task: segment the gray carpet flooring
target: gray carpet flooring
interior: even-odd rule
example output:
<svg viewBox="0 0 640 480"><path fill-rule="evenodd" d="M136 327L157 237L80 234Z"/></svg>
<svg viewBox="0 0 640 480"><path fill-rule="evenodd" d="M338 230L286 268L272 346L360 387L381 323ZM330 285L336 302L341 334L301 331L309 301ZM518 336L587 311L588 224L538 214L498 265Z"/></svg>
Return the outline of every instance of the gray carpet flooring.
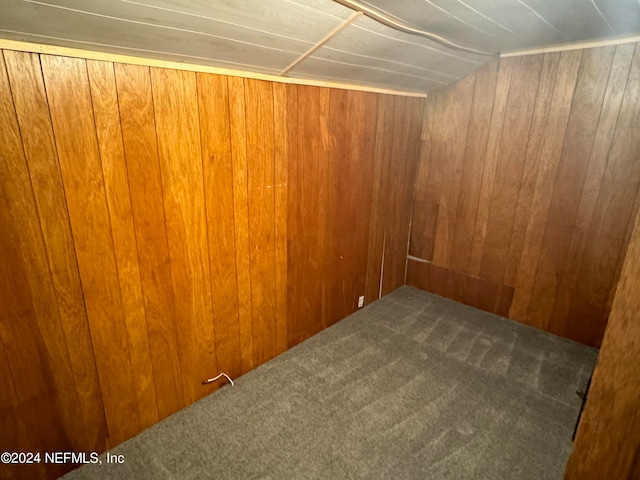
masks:
<svg viewBox="0 0 640 480"><path fill-rule="evenodd" d="M598 351L561 338L409 287L401 288L237 380L235 388L229 385L145 431L109 452L124 455L124 464L87 465L66 475L65 479L361 479L469 479L524 480L561 479L571 446L571 437L581 404L575 390L585 387Z"/></svg>

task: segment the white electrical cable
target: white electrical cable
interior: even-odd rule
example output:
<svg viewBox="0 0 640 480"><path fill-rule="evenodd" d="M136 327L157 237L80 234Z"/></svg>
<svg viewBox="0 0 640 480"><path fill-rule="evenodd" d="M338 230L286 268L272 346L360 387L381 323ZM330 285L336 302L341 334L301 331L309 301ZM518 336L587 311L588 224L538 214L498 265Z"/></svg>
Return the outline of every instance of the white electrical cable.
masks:
<svg viewBox="0 0 640 480"><path fill-rule="evenodd" d="M220 373L220 374L216 376L202 381L202 384L205 385L213 382L217 380L222 377L224 377L230 382L232 386L235 386L233 380L225 373Z"/></svg>
<svg viewBox="0 0 640 480"><path fill-rule="evenodd" d="M389 27L402 32L427 38L446 47L479 55L491 56L498 55L495 53L487 52L460 45L441 36L434 33L415 28L397 19L388 16L377 9L363 3L357 0L333 0L346 7L361 13L370 18Z"/></svg>

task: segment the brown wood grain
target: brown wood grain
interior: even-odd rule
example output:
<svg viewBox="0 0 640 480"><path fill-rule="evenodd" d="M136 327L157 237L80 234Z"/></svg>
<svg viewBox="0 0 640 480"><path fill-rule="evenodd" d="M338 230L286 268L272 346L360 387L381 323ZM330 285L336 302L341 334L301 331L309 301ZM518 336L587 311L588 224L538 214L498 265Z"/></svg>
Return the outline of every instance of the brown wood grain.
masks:
<svg viewBox="0 0 640 480"><path fill-rule="evenodd" d="M283 353L287 348L287 223L287 161L295 147L296 136L292 135L288 126L291 122L288 106L290 97L297 93L294 87L283 84L273 83L274 109L274 170L275 220L276 302L276 354Z"/></svg>
<svg viewBox="0 0 640 480"><path fill-rule="evenodd" d="M419 159L417 168L411 216L411 227L409 245L409 255L432 261L434 248L438 206L434 201L433 195L427 200L428 194L432 187L430 183L430 174L432 142L436 122L435 115L440 111L436 107L436 98L432 97L425 101ZM394 137L393 130L393 122L387 128L378 128L378 138L385 138L391 133L390 139ZM384 141L378 140L378 143L384 145ZM388 176L388 170L382 174ZM389 188L386 183L384 188Z"/></svg>
<svg viewBox="0 0 640 480"><path fill-rule="evenodd" d="M0 279L2 289L0 317L0 340L4 361L2 372L3 382L9 389L3 393L3 402L2 423L14 428L2 433L2 438L12 432L16 435L10 443L8 438L1 443L7 444L7 451L54 451L60 448L70 448L70 442L66 434L55 385L51 378L39 368L42 364L50 367L37 323L37 316L27 278L27 266L22 262L20 240L13 234L16 230L10 217L4 185L0 185L0 227L3 233L0 237L0 247L3 255L0 259ZM47 469L44 463L14 467L8 464L6 478L47 478L47 472L50 476L63 474L70 469L60 464ZM0 96L0 119L6 120L6 104ZM13 152L12 146L20 147L18 142L5 142L6 153ZM10 140L11 134L3 133L2 141Z"/></svg>
<svg viewBox="0 0 640 480"><path fill-rule="evenodd" d="M548 316L529 315L529 305L540 263L545 261L548 252L543 249L543 237L554 190L558 184L556 179L561 159L561 154L566 136L567 124L571 111L572 99L581 62L581 51L566 52L560 56L550 101L546 106L546 118L542 125L536 125L543 130L536 129L530 153L534 156L537 166L528 219L524 236L521 257L515 277L515 291L510 313L510 317L544 329L548 329ZM540 97L541 104L546 104L546 98Z"/></svg>
<svg viewBox="0 0 640 480"><path fill-rule="evenodd" d="M58 309L64 333L64 343L69 355L75 388L80 406L82 422L86 436L84 445L91 450L103 450L106 433L106 422L82 291L65 197L41 70L39 57L34 54L5 50L4 54L23 146L36 205Z"/></svg>
<svg viewBox="0 0 640 480"><path fill-rule="evenodd" d="M520 321L592 345L598 345L603 332L630 235L630 222L638 208L639 173L637 136L632 134L637 128L637 46L633 44L536 55L529 58L500 58L496 75L479 82L481 70L427 99L428 115L422 137L422 156L417 178L409 254L429 261L441 257L440 253L450 248L447 261L453 276L462 272L499 286L494 310ZM469 127L452 136L445 124L452 113L449 99L468 94L472 76L476 76ZM460 187L448 148L439 146L459 142L465 153ZM442 200L459 205L453 228L441 228L443 218L451 216L440 211ZM408 284L420 284L423 280L412 275L427 275L425 267L412 267L408 273ZM458 301L472 296L473 285L459 283ZM485 102L492 98L491 114L485 104L482 117L474 118L476 102Z"/></svg>
<svg viewBox="0 0 640 480"><path fill-rule="evenodd" d="M515 285L521 256L526 236L526 231L532 211L538 170L541 163L542 151L542 146L550 132L547 128L550 116L561 53L544 54L541 73L527 146L523 172L520 183L520 188L512 232L510 240L503 283L510 285ZM555 133L556 143L564 136L564 131Z"/></svg>
<svg viewBox="0 0 640 480"><path fill-rule="evenodd" d="M590 153L588 165L572 232L570 246L564 261L555 298L551 322L552 332L562 335L567 335L565 321L577 280L583 253L589 241L588 235L607 163L609 151L616 127L635 47L634 45L622 45L617 47L608 80L597 128L593 140L593 146Z"/></svg>
<svg viewBox="0 0 640 480"><path fill-rule="evenodd" d="M415 177L419 155L419 141L421 134L421 119L423 111L423 101L407 98L401 98L397 100L394 115L394 135L391 153L390 170L391 181L389 185L390 213L388 220L385 241L385 251L382 294L387 294L406 283L408 243L410 234L409 230L412 214L411 210L413 201L411 190L405 187L412 184Z"/></svg>
<svg viewBox="0 0 640 480"><path fill-rule="evenodd" d="M303 197L299 180L300 170L299 151L299 128L298 87L294 85L288 93L286 108L288 121L286 127L288 136L291 142L291 150L287 162L287 293L287 309L289 316L287 326L287 345L292 346L301 341L303 323L300 316L304 305L301 300L302 285L301 281L303 273L302 264L294 265L295 259L302 259L302 253L305 246L304 242L293 240L301 234L301 213Z"/></svg>
<svg viewBox="0 0 640 480"><path fill-rule="evenodd" d="M437 92L427 102L425 123L429 125L429 133L425 134L425 139L422 143L420 157L420 165L418 169L418 180L415 187L414 202L412 213L412 236L416 237L416 241L410 241L409 254L427 260L432 261L434 253L439 213L438 215L444 166L442 162L433 160L439 158L438 152L443 150L441 139L446 135L445 118L446 102L447 96L442 92ZM393 139L397 136L394 130Z"/></svg>
<svg viewBox="0 0 640 480"><path fill-rule="evenodd" d="M504 122L508 129L508 135L503 134L497 161L493 192L487 223L487 230L481 263L480 276L497 283L502 282L506 266L506 260L515 219L520 184L522 177L531 123L537 95L542 65L542 56L517 57L510 83L509 94L505 110Z"/></svg>
<svg viewBox="0 0 640 480"><path fill-rule="evenodd" d="M248 209L250 229L249 234L250 269L251 277L251 296L253 327L254 364L259 365L274 357L277 351L276 306L275 194L274 131L274 117L273 86L267 81L245 79L245 114L246 124Z"/></svg>
<svg viewBox="0 0 640 480"><path fill-rule="evenodd" d="M304 86L297 86L297 110L292 121L297 120L297 152L290 160L288 169L289 201L289 220L287 233L288 271L289 285L293 287L289 297L288 344L293 346L321 330L326 315L324 297L324 259L322 254L325 246L327 174L328 130L328 89L316 89Z"/></svg>
<svg viewBox="0 0 640 480"><path fill-rule="evenodd" d="M374 96L359 92L332 89L330 101L331 123L331 146L328 179L328 211L333 213L328 215L328 247L324 258L327 263L327 296L331 299L327 313L327 324L331 325L357 310L358 297L365 294L365 284L368 253L374 168L373 164L377 106ZM352 178L359 178L355 184Z"/></svg>
<svg viewBox="0 0 640 480"><path fill-rule="evenodd" d="M3 126L0 136L4 152L0 158L0 223L1 241L0 273L2 280L0 338L7 356L11 361L3 375L10 375L32 448L47 450L65 449L84 440L85 434L77 397L73 387L73 376L56 303L56 299L42 243L42 238L15 111L4 61L0 55L0 122ZM42 476L45 469L44 464L30 468L38 473L34 476ZM55 467L58 474L66 472L64 466Z"/></svg>
<svg viewBox="0 0 640 480"><path fill-rule="evenodd" d="M637 159L640 154L640 139L637 134L637 127L640 121L640 49L636 46L617 124L601 186L589 234L589 242L585 250L574 295L567 315L581 318L582 322L581 328L569 326L571 334L584 343L598 345L606 324L603 320L603 314L607 307L610 285L616 281L615 274L620 251L625 248L626 226L630 223L634 202L640 183L640 170L638 166Z"/></svg>
<svg viewBox="0 0 640 480"><path fill-rule="evenodd" d="M84 60L42 55L41 61L58 153L85 300L110 439L116 444L128 439L140 430L140 422L135 392L126 326L124 316L110 223L92 110L86 66Z"/></svg>
<svg viewBox="0 0 640 480"><path fill-rule="evenodd" d="M499 61L495 60L487 63L475 72L474 92L471 108L463 162L463 167L457 215L454 228L452 244L449 253L448 264L454 269L460 271L468 270L472 247L484 164L483 161L487 148L489 124L486 119L491 118L494 102ZM417 185L422 181L418 176Z"/></svg>
<svg viewBox="0 0 640 480"><path fill-rule="evenodd" d="M287 88L286 107L287 123L285 128L289 146L289 154L286 161L287 188L286 223L286 247L287 257L286 261L287 273L287 296L286 300L287 318L287 347L292 347L299 334L298 327L291 328L301 312L293 309L299 305L298 296L302 290L299 280L302 273L300 269L294 267L292 263L302 250L302 242L294 242L292 232L298 232L300 218L299 214L301 193L297 187L298 163L298 145L299 141L298 128L298 88L294 84Z"/></svg>
<svg viewBox="0 0 640 480"><path fill-rule="evenodd" d="M432 138L432 148L431 153L442 166L439 177L437 181L440 192L439 198L435 199L438 207L432 259L432 263L447 268L451 255L451 245L454 240L465 153L476 75L470 75L458 83L456 89L446 90L444 95L443 115L441 129L441 136L436 140Z"/></svg>
<svg viewBox="0 0 640 480"><path fill-rule="evenodd" d="M392 116L394 127L389 162L389 180L387 187L388 216L386 220L382 280L382 296L390 293L404 283L404 276L406 269L406 249L403 255L402 234L397 230L403 220L397 215L401 210L402 197L399 191L399 186L404 182L405 172L402 154L406 146L402 140L405 127L405 110L408 104L406 98L397 98Z"/></svg>
<svg viewBox="0 0 640 480"><path fill-rule="evenodd" d="M640 309L640 232L640 216L635 222L635 227L617 291L585 406L578 428L573 449L568 462L564 478L568 480L594 480L606 478L631 480L637 478L638 468L638 453L640 446L640 397L637 392L640 381L640 371L637 367L640 356L640 331L638 327L638 313Z"/></svg>
<svg viewBox="0 0 640 480"><path fill-rule="evenodd" d="M425 103L423 99L408 99L405 108L406 126L399 138L405 148L403 172L404 176L404 182L397 184L397 193L400 197L397 207L396 216L399 222L397 229L393 230L392 235L399 239L400 247L397 252L398 257L404 259L401 283L396 286L406 285L407 271L407 263L406 256L410 249L410 239L412 226L414 197L413 192L415 188L421 152L420 140L423 129L422 125L424 120Z"/></svg>
<svg viewBox="0 0 640 480"><path fill-rule="evenodd" d="M509 287L503 287L496 283L449 269L427 262L416 261L410 259L408 263L408 284L444 297L449 298L486 311L499 314L504 314L504 309L502 305L503 297L508 299L513 289Z"/></svg>
<svg viewBox="0 0 640 480"><path fill-rule="evenodd" d="M122 132L135 233L149 339L149 345L156 389L159 418L164 418L185 406L175 312L170 260L166 228L163 194L157 146L149 68L139 66L115 64L115 72Z"/></svg>
<svg viewBox="0 0 640 480"><path fill-rule="evenodd" d="M197 73L199 115L207 222L213 308L213 316L216 328L216 355L218 371L228 373L232 378L242 375L236 258L233 185L233 168L231 154L228 87L226 76L221 76Z"/></svg>
<svg viewBox="0 0 640 480"><path fill-rule="evenodd" d="M196 73L152 68L151 73L153 99L167 228L173 287L175 297L176 321L180 349L184 392L186 402L191 403L212 391L216 385L201 385L202 381L216 374L215 340L212 310L210 276L201 150L200 145Z"/></svg>
<svg viewBox="0 0 640 480"><path fill-rule="evenodd" d="M373 171L372 204L371 208L367 268L365 283L365 304L369 304L380 297L385 243L386 225L389 217L388 200L383 197L383 192L387 192L390 184L390 163L393 132L393 114L395 110L395 96L384 95L378 98L376 117L375 147Z"/></svg>
<svg viewBox="0 0 640 480"><path fill-rule="evenodd" d="M0 389L0 404L3 408L0 418L0 427L3 433L0 437L0 447L3 451L27 451L32 448L32 443L28 437L27 427L24 421L18 397L10 371L10 362L5 351L4 344L0 349ZM22 464L0 464L0 478L26 480L30 478L46 478L46 472L37 466ZM9 278L5 270L8 265L4 262L0 262L0 270L3 279ZM3 252L8 252L6 245L6 238L0 237L0 244ZM8 318L2 315L0 322L4 322Z"/></svg>
<svg viewBox="0 0 640 480"><path fill-rule="evenodd" d="M578 77L571 114L567 128L565 144L561 156L550 205L534 284L528 309L529 317L541 318L545 322L544 326L548 328L553 309L558 277L569 249L571 240L571 231L574 227L576 214L579 204L588 163L585 159L589 158L607 85L615 47L583 51L581 72Z"/></svg>
<svg viewBox="0 0 640 480"><path fill-rule="evenodd" d="M315 310L321 312L320 323L308 330L308 336L314 335L330 325L328 307L331 303L328 291L329 265L328 258L331 241L329 227L329 216L333 214L329 209L329 193L332 188L330 182L331 142L331 124L330 99L331 89L321 87L318 91L318 116L315 134L317 143L317 159L316 170L317 174L315 190L307 190L311 195L308 199L307 208L315 211L316 215L307 216L307 220L315 220L315 224L308 224L307 228L315 229L317 243L313 248L319 274L316 279L319 292L311 304ZM309 115L304 112L305 104L299 102L299 108L302 104L301 115ZM308 183L311 179L310 175L306 175L304 181ZM304 93L299 99L304 99ZM304 134L300 129L298 134ZM315 282L310 282L313 287ZM304 162L301 168L305 168ZM310 122L309 127L314 124Z"/></svg>
<svg viewBox="0 0 640 480"><path fill-rule="evenodd" d="M235 226L236 258L238 289L238 296L242 371L245 373L254 367L254 357L251 290L249 240L248 183L246 134L245 115L245 93L243 80L235 77L228 77L231 146L233 167L234 217Z"/></svg>
<svg viewBox="0 0 640 480"><path fill-rule="evenodd" d="M118 274L131 355L133 378L136 391L141 428L147 428L159 421L155 385L153 375L137 248L131 205L124 151L113 64L108 62L88 61L87 66L89 77L94 117L111 226Z"/></svg>
<svg viewBox="0 0 640 480"><path fill-rule="evenodd" d="M405 283L407 246L424 108L423 100L269 82L121 64L7 51L3 59L0 123L4 144L0 195L1 297L0 362L2 384L0 425L10 439L3 438L3 450L44 450L105 451L224 384L202 386L200 381L222 371L237 377L355 311L360 294L369 302ZM24 478L54 478L70 469L68 465L0 472ZM14 338L32 338L27 347Z"/></svg>
<svg viewBox="0 0 640 480"><path fill-rule="evenodd" d="M495 91L494 103L489 126L486 151L479 154L481 159L484 152L484 165L478 201L471 253L467 273L476 276L480 274L482 259L487 231L487 227L493 193L497 165L505 120L505 113L515 59L500 59ZM477 91L476 95L480 95L484 92Z"/></svg>
<svg viewBox="0 0 640 480"><path fill-rule="evenodd" d="M619 253L616 265L614 276L615 281L612 284L604 311L602 319L605 323L610 314L618 283L627 253L627 249L634 230L634 225L630 222L627 227L622 246ZM636 194L635 201L631 210L631 214L630 218L636 218L640 211L640 187Z"/></svg>

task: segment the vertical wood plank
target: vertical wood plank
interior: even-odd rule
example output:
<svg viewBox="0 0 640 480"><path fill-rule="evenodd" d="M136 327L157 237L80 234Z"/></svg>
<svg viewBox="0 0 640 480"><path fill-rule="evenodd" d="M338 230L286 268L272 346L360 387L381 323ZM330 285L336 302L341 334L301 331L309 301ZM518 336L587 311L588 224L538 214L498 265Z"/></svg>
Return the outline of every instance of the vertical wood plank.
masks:
<svg viewBox="0 0 640 480"><path fill-rule="evenodd" d="M331 140L330 163L328 171L328 246L325 258L327 264L327 289L331 307L327 309L327 324L331 325L357 310L358 296L364 295L368 252L374 166L372 161L375 157L374 143L375 137L377 105L375 96L358 92L334 89L330 95L330 122Z"/></svg>
<svg viewBox="0 0 640 480"><path fill-rule="evenodd" d="M227 76L222 76L198 73L197 80L206 210L207 214L209 256L210 263L213 309L213 316L216 328L216 354L218 370L234 377L242 375L236 258L233 185L233 168L231 154Z"/></svg>
<svg viewBox="0 0 640 480"><path fill-rule="evenodd" d="M511 318L527 322L542 329L546 327L549 318L533 317L528 314L529 301L540 259L544 254L541 250L546 223L560 162L576 81L581 60L581 50L573 52L563 52L560 58L550 109L544 127L543 139L538 152L538 168L529 221L525 234L523 254L516 278L514 296L510 313Z"/></svg>
<svg viewBox="0 0 640 480"><path fill-rule="evenodd" d="M120 64L115 64L115 73L123 140L135 233L149 339L149 345L156 392L159 418L164 418L185 406L174 301L161 178L157 146L150 76L148 67Z"/></svg>
<svg viewBox="0 0 640 480"><path fill-rule="evenodd" d="M505 254L508 250L513 227L519 190L519 184L522 177L530 129L542 65L542 56L526 56L516 58L505 113L505 121L496 169L493 192L487 225L487 231L481 265L480 276L497 283L502 281L506 267Z"/></svg>
<svg viewBox="0 0 640 480"><path fill-rule="evenodd" d="M324 287L324 266L322 253L324 245L326 222L326 192L327 154L328 139L323 125L327 125L328 103L328 89L316 89L305 86L297 86L297 151L294 161L290 162L288 176L290 194L288 200L289 206L288 241L287 245L289 268L288 282L290 290L288 307L290 314L288 329L288 340L291 347L322 330L325 316Z"/></svg>
<svg viewBox="0 0 640 480"><path fill-rule="evenodd" d="M5 451L29 451L32 447L27 434L27 427L23 418L23 414L10 371L10 362L5 351L4 344L2 344L0 350L0 390L0 404L3 408L0 412L0 428L3 433L0 437L0 450ZM0 478L14 478L19 479L44 478L44 470L38 466L23 464L0 464ZM0 261L0 273L3 279L10 278L5 271L6 263ZM6 239L0 236L0 244L3 252L8 252L5 243ZM8 317L0 313L0 324L4 324ZM3 285L3 291L7 288Z"/></svg>
<svg viewBox="0 0 640 480"><path fill-rule="evenodd" d="M252 314L249 239L248 190L247 192L248 177L245 114L245 98L244 83L241 78L233 77L228 78L231 143L233 170L234 212L236 251L236 262L238 282L238 297L242 370L244 374L254 367L254 356Z"/></svg>
<svg viewBox="0 0 640 480"><path fill-rule="evenodd" d="M540 318L528 316L528 309L542 247L544 232L563 147L565 140L573 96L582 52L565 52L560 56L552 94L549 105L545 105L547 96L540 97L538 114L534 118L531 135L532 141L527 153L533 156L538 165L535 185L531 202L531 210L525 232L523 247L515 279L515 292L510 314L511 318L536 325L542 329L546 322ZM539 115L546 115L543 119Z"/></svg>
<svg viewBox="0 0 640 480"><path fill-rule="evenodd" d="M393 209L388 224L386 237L382 294L386 294L405 284L407 269L407 258L409 238L410 234L409 229L412 212L412 197L411 192L414 181L420 149L420 141L423 106L422 100L404 98L396 103L394 137L392 151L391 170L393 178L390 196L392 200Z"/></svg>
<svg viewBox="0 0 640 480"><path fill-rule="evenodd" d="M475 82L463 163L463 168L456 224L453 234L453 242L449 254L448 263L452 269L459 271L468 271L470 258L473 244L473 239L485 157L489 135L490 123L486 120L491 118L494 102L499 64L497 60L488 63L478 69L475 74Z"/></svg>
<svg viewBox="0 0 640 480"><path fill-rule="evenodd" d="M448 97L442 92L436 92L433 97L427 99L427 109L429 129L428 140L421 145L421 158L412 214L412 242L411 240L409 254L432 262L435 248L439 211L439 205L442 194L442 183L444 175L444 164L438 160L443 147L440 140L446 134L445 119L446 101ZM394 124L399 133L401 126ZM397 137L395 130L392 139Z"/></svg>
<svg viewBox="0 0 640 480"><path fill-rule="evenodd" d="M275 218L276 292L276 353L280 354L287 349L287 319L288 315L287 308L287 190L288 186L287 171L287 165L288 159L295 147L295 136L291 136L288 126L291 121L290 116L290 111L287 107L290 97L295 90L285 84L279 83L273 83L274 107L274 160Z"/></svg>
<svg viewBox="0 0 640 480"><path fill-rule="evenodd" d="M627 254L628 246L634 230L634 225L630 222L627 227L622 246L619 253L613 278L606 305L602 317L603 323L606 322L610 314L621 273ZM635 201L631 210L631 214L630 218L637 218L640 211L640 187L636 194Z"/></svg>
<svg viewBox="0 0 640 480"><path fill-rule="evenodd" d="M2 370L3 381L9 389L2 396L10 402L3 405L2 424L10 423L5 419L9 413L17 414L12 425L17 436L12 438L7 451L22 448L26 451L54 451L60 448L71 448L69 441L65 434L65 425L61 422L57 392L50 376L50 369L39 329L31 291L28 284L26 267L22 260L20 241L15 234L16 230L10 217L4 186L0 184L0 247L3 255L0 259L0 279L2 308L0 312L0 344L4 359L6 353L6 368ZM5 478L13 478L19 474L21 478L47 478L47 471L52 475L61 475L70 468L58 464L52 469L41 463L6 469L11 473ZM7 128L5 103L0 97L0 125ZM5 146L15 152L9 142L3 142ZM4 141L11 137L5 133L1 135Z"/></svg>
<svg viewBox="0 0 640 480"><path fill-rule="evenodd" d="M251 297L253 328L254 365L259 365L274 357L277 351L276 310L276 278L275 235L275 186L274 153L274 109L272 85L265 81L245 79L245 91L248 199L249 222L251 226L249 234L249 246L251 267Z"/></svg>
<svg viewBox="0 0 640 480"><path fill-rule="evenodd" d="M325 309L325 315L323 319L323 327L331 325L345 316L344 312L349 310L349 298L351 294L349 282L350 253L348 244L349 239L344 237L343 229L343 217L352 213L353 206L345 207L352 198L348 191L358 190L356 185L345 185L344 178L350 175L346 172L351 168L352 160L349 153L349 138L351 129L358 130L360 126L358 122L360 115L349 118L348 94L347 90L331 89L329 95L329 116L330 149L327 161L327 177L320 181L327 184L320 187L326 189L326 212L333 212L326 217L326 235L321 241L326 242L325 256L322 260L325 265L323 282L325 286L327 299L331 299ZM357 235L356 218L350 218L354 225L354 234ZM357 104L356 109L361 110L362 106ZM341 207L336 207L340 198Z"/></svg>
<svg viewBox="0 0 640 480"><path fill-rule="evenodd" d="M408 125L405 132L403 140L406 144L405 165L404 175L405 175L403 186L400 187L399 192L401 194L399 219L401 223L399 228L401 241L402 245L401 254L404 261L404 275L402 281L405 285L407 276L408 264L407 255L410 250L410 239L412 226L414 201L412 193L415 188L421 154L422 150L421 143L423 128L425 105L425 100L413 98L408 100L405 113L407 117Z"/></svg>
<svg viewBox="0 0 640 480"><path fill-rule="evenodd" d="M611 68L596 131L593 137L593 144L589 158L588 165L573 228L571 235L571 241L567 254L564 260L556 294L550 327L552 332L561 335L567 335L568 311L577 280L583 252L589 240L588 235L607 163L609 152L615 131L635 47L634 45L622 45L617 47Z"/></svg>
<svg viewBox="0 0 640 480"><path fill-rule="evenodd" d="M432 150L433 160L442 164L442 175L439 180L441 193L438 200L437 219L432 262L437 265L445 267L449 266L448 260L451 255L451 247L454 240L458 206L462 179L463 163L469 128L469 121L476 75L472 73L458 83L455 89L448 89L445 97L444 114L444 120L442 128L442 136L432 144L436 150Z"/></svg>
<svg viewBox="0 0 640 480"><path fill-rule="evenodd" d="M410 237L409 244L409 255L425 259L431 261L433 257L433 251L437 219L437 205L433 203L433 199L425 201L430 188L430 168L432 161L432 146L437 123L435 117L440 113L436 107L436 98L430 97L425 101L419 158L418 162L411 215ZM377 143L380 136L390 135L393 139L393 122L378 138Z"/></svg>
<svg viewBox="0 0 640 480"><path fill-rule="evenodd" d="M5 51L4 55L12 91L22 141L45 247L65 342L73 375L74 388L69 389L67 394L77 393L85 435L82 447L95 451L102 451L107 433L106 421L82 290L65 197L39 59L39 55L14 51ZM75 448L80 448L73 440L74 433L69 433ZM68 413L73 414L74 409L70 408Z"/></svg>
<svg viewBox="0 0 640 480"><path fill-rule="evenodd" d="M125 318L130 346L133 377L137 398L141 427L145 429L159 421L155 385L153 375L138 256L124 153L113 64L105 62L87 61L89 80L101 162L113 238L116 261Z"/></svg>
<svg viewBox="0 0 640 480"><path fill-rule="evenodd" d="M581 327L571 326L571 333L578 341L597 346L604 332L605 324L602 317L607 307L609 287L615 280L617 262L621 249L625 248L624 241L627 228L620 228L630 222L634 206L634 202L640 183L640 170L637 166L637 159L640 154L640 139L637 134L637 128L640 123L640 48L636 47L618 120L593 219L589 233L590 240L584 253L576 287L569 311L569 315L574 318L581 318Z"/></svg>
<svg viewBox="0 0 640 480"><path fill-rule="evenodd" d="M449 90L465 90L464 81L446 88L427 100L429 114L422 137L422 158L415 191L410 254L429 260L440 255L441 239L449 238L451 269L411 265L408 283L445 289L458 301L476 302L482 295L496 297L490 311L508 313L511 318L596 346L605 324L630 232L629 220L640 207L638 197L640 173L635 159L637 142L628 135L635 130L636 100L628 85L634 82L632 74L627 78L635 44L541 55L536 59L501 59L495 79L473 93L476 102L479 90L495 90L491 115L483 114L480 127L487 133L486 148L482 154L473 153L471 131L452 136L450 142L467 143L454 238L444 234L440 198L456 198L455 170L452 163L441 164L447 150L436 145L448 134L443 120L450 117L449 99L461 94ZM474 180L467 176L467 160L474 160ZM442 179L446 177L454 177L449 186ZM470 127L474 125L472 109Z"/></svg>
<svg viewBox="0 0 640 480"><path fill-rule="evenodd" d="M366 279L365 286L365 303L368 304L379 298L381 288L384 250L385 246L385 231L389 214L389 203L385 193L389 191L390 177L390 164L393 134L395 103L396 96L386 95L379 95L377 103L375 141L372 200Z"/></svg>
<svg viewBox="0 0 640 480"><path fill-rule="evenodd" d="M287 315L287 344L289 348L294 345L299 333L299 313L297 309L299 305L299 295L301 291L301 284L300 280L301 272L298 260L302 244L293 240L300 230L300 223L301 193L298 187L298 170L299 166L298 153L299 138L298 133L298 85L289 85L287 89L286 105L287 119L286 127L289 149L286 166L287 184L287 200L286 209L287 213L286 224L286 253L287 281L286 285L287 297L286 301Z"/></svg>
<svg viewBox="0 0 640 480"><path fill-rule="evenodd" d="M545 129L548 123L557 75L558 68L560 61L560 53L544 54L540 80L538 87L524 163L523 173L520 182L516 211L509 246L503 283L514 287L520 258L523 254L523 250L527 226L533 206L533 199L536 183L536 179L539 167L541 146L549 132ZM558 132L556 136L563 138L564 132Z"/></svg>
<svg viewBox="0 0 640 480"><path fill-rule="evenodd" d="M559 167L544 233L542 248L532 292L528 315L539 318L548 326L552 314L557 282L570 246L571 238L588 164L588 160L591 152L611 68L615 47L588 50L583 51L581 71L577 82L572 111L567 128L566 139Z"/></svg>
<svg viewBox="0 0 640 480"><path fill-rule="evenodd" d="M111 443L118 444L140 431L140 422L133 379L127 332L123 311L113 243L95 130L86 66L83 60L42 55L41 61L65 190L83 290L107 421ZM83 162L78 159L81 151ZM121 348L117 349L112 348L114 344Z"/></svg>
<svg viewBox="0 0 640 480"><path fill-rule="evenodd" d="M500 60L496 87L496 91L490 123L486 152L484 158L484 165L478 202L471 254L467 273L477 276L480 274L481 267L491 203L493 192L500 147L505 119L505 112L515 60L506 58Z"/></svg>
<svg viewBox="0 0 640 480"><path fill-rule="evenodd" d="M0 302L0 340L9 360L9 369L2 374L11 376L31 446L35 449L58 449L72 447L67 430L76 444L86 437L73 382L73 378L50 275L23 149L4 59L0 53L0 139L3 149L0 159L0 250L1 297ZM45 465L36 465L36 476L43 477ZM56 473L61 474L66 470L58 465Z"/></svg>
<svg viewBox="0 0 640 480"><path fill-rule="evenodd" d="M389 161L390 172L394 172L389 179L387 197L389 213L385 227L384 269L382 273L382 296L390 293L404 283L404 268L406 264L406 255L401 255L402 243L401 234L398 228L402 229L402 220L398 215L401 211L401 196L399 192L405 176L404 165L404 150L407 146L402 140L407 126L406 124L405 111L407 104L406 98L397 98L393 114L394 134L392 140L391 151Z"/></svg>
<svg viewBox="0 0 640 480"><path fill-rule="evenodd" d="M202 386L201 382L217 371L215 352L215 339L212 312L210 277L201 150L200 145L196 74L192 72L176 71L167 69L151 68L154 108L170 256L172 263L172 276L182 367L184 393L186 402L191 403L211 392L216 387L212 385Z"/></svg>
<svg viewBox="0 0 640 480"><path fill-rule="evenodd" d="M328 257L329 249L333 246L329 243L334 239L329 238L330 233L328 228L329 218L333 213L329 211L329 177L331 157L330 152L331 148L330 127L331 116L330 105L330 88L318 88L318 120L316 133L318 142L316 192L315 197L310 197L309 207L317 209L316 226L317 232L316 243L314 247L316 262L318 266L319 294L313 301L313 308L321 312L320 324L316 327L309 331L310 335L314 335L330 325L329 312L328 306L330 302L329 297L329 287L330 277ZM310 178L306 177L305 182Z"/></svg>
<svg viewBox="0 0 640 480"><path fill-rule="evenodd" d="M640 419L638 415L639 401L637 386L640 382L640 371L637 366L640 359L638 317L640 298L638 294L640 287L640 217L638 217L614 302L609 322L601 348L582 418L578 427L573 450L569 458L564 478L568 480L594 480L604 478L629 479L637 478L638 466L638 450L640 446Z"/></svg>

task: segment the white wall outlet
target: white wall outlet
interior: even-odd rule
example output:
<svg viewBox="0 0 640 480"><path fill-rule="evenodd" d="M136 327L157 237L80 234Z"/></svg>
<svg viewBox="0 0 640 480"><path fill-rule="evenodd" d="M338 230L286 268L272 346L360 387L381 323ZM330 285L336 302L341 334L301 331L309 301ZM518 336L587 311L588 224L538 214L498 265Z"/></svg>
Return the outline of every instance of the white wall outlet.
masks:
<svg viewBox="0 0 640 480"><path fill-rule="evenodd" d="M365 297L363 296L359 296L358 301L358 308L362 308L364 305L364 301Z"/></svg>

